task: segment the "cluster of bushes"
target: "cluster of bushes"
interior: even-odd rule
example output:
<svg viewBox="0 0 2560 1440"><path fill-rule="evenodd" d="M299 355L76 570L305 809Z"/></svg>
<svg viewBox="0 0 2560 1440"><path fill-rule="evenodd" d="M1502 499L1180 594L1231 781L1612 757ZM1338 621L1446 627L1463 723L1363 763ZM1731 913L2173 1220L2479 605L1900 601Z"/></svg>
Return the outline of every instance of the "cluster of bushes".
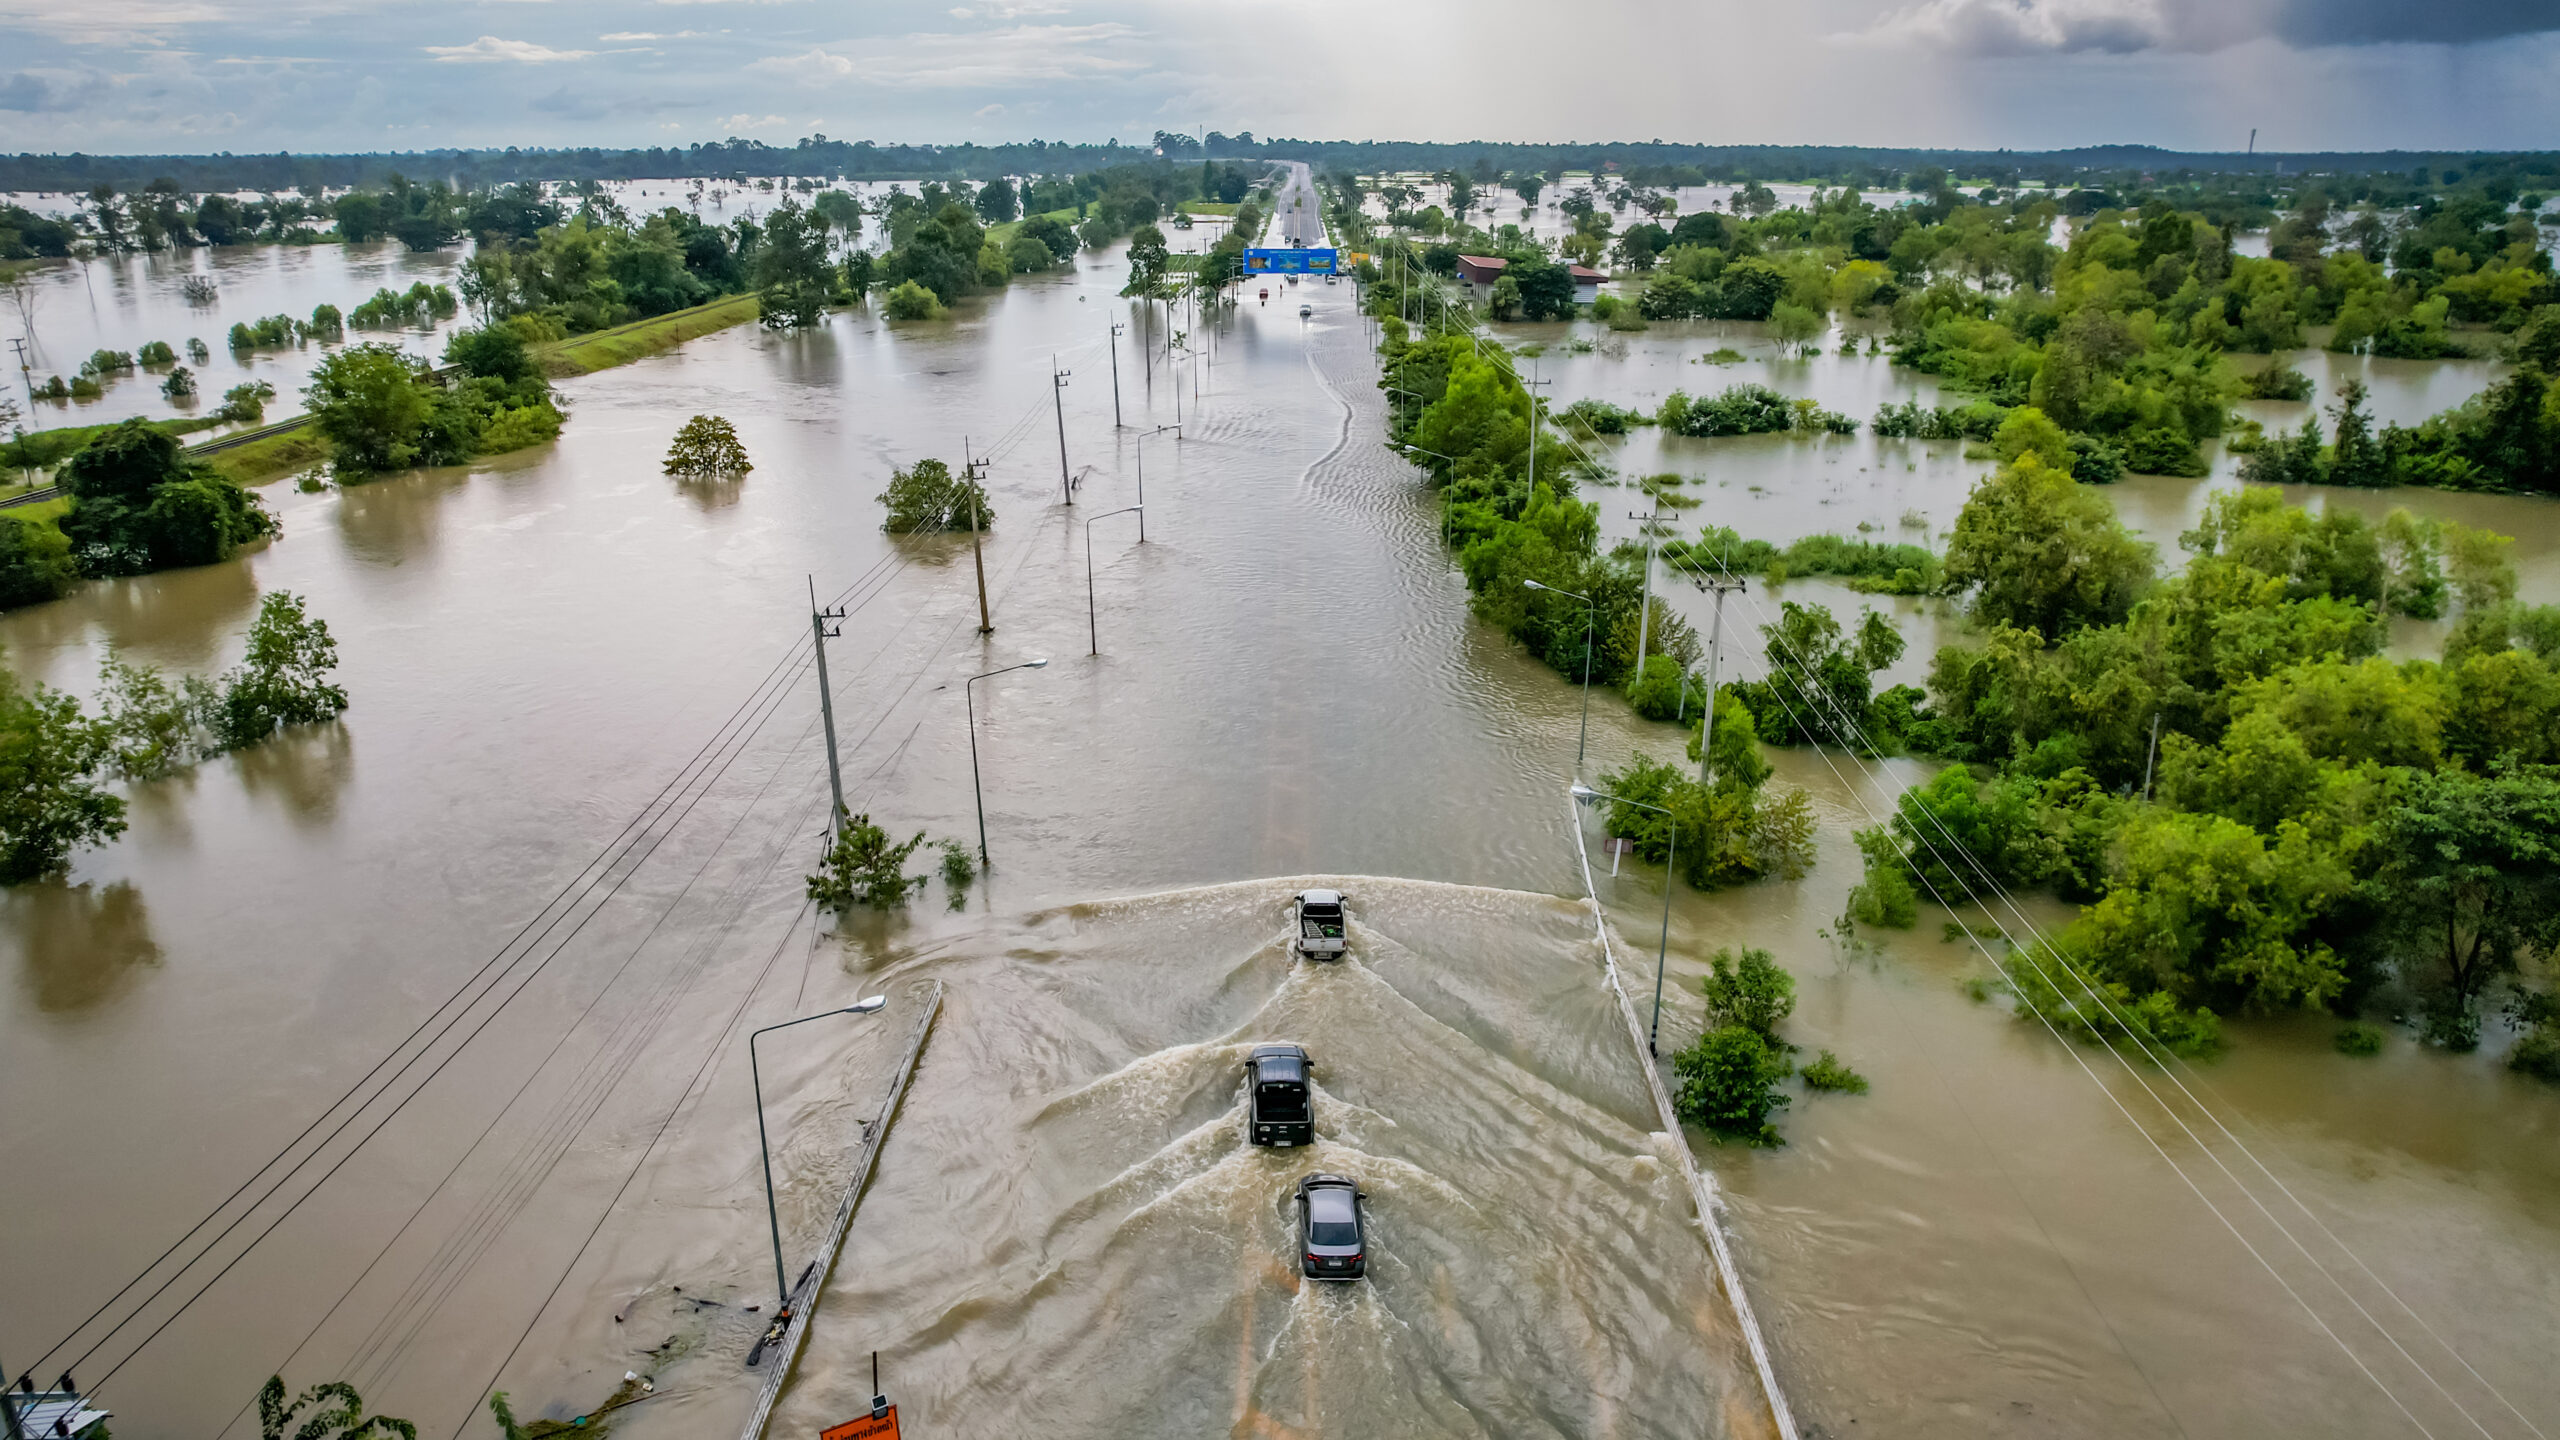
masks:
<svg viewBox="0 0 2560 1440"><path fill-rule="evenodd" d="M2040 888L2085 903L2052 952L2013 958L2008 979L2020 1001L2089 1036L2134 1032L2179 1050L2214 1045L2217 1014L2314 1006L2351 1015L2394 986L2436 1044L2476 1044L2481 997L2560 938L2560 717L2560 607L2521 606L2504 538L2395 513L2378 526L2342 509L2315 515L2264 489L2218 495L2180 543L2188 559L2169 577L2103 500L2030 453L1984 481L1956 523L1943 583L1967 601L1984 638L1942 647L1904 739L1960 763L1903 796L1890 826L1861 837L1869 860L1862 919L1906 924L1917 891L1951 901ZM2382 656L2388 614L2441 614L2450 602L2456 620L2441 659L2394 662Z"/></svg>
<svg viewBox="0 0 2560 1440"><path fill-rule="evenodd" d="M1731 1138L1762 1146L1781 1143L1770 1116L1792 1099L1774 1088L1797 1070L1791 1059L1797 1048L1780 1038L1777 1027L1791 1014L1795 1001L1793 979L1765 949L1745 948L1738 955L1728 947L1712 956L1710 973L1702 982L1707 1025L1697 1040L1673 1055L1674 1105L1683 1118ZM1826 1049L1800 1072L1809 1090L1864 1094L1870 1088L1867 1081Z"/></svg>
<svg viewBox="0 0 2560 1440"><path fill-rule="evenodd" d="M338 473L351 477L420 465L459 463L480 455L500 453L556 438L565 419L543 372L526 347L522 326L512 322L456 332L446 345L445 360L456 373L442 386L430 382L425 364L387 344L367 343L332 352L315 367L305 393L313 424L329 442Z"/></svg>
<svg viewBox="0 0 2560 1440"><path fill-rule="evenodd" d="M224 752L262 742L284 727L325 721L346 710L348 695L326 678L338 661L326 623L308 615L301 597L277 591L264 597L241 664L213 681L189 675L173 683L156 671L109 655L101 674L98 714L87 713L76 698L0 671L0 805L0 883L15 884L63 869L75 849L109 840L124 830L125 800L107 789L106 780L149 781Z"/></svg>
<svg viewBox="0 0 2560 1440"><path fill-rule="evenodd" d="M448 286L418 281L403 293L383 287L344 316L344 323L364 330L413 326L425 327L458 313L457 297ZM320 313L316 311L313 323L300 328L307 334L322 333ZM274 317L290 328L297 324L285 317ZM332 322L338 318L333 307L327 311Z"/></svg>
<svg viewBox="0 0 2560 1440"><path fill-rule="evenodd" d="M1825 409L1811 398L1791 398L1764 385L1736 384L1715 397L1693 398L1678 389L1666 396L1654 418L1666 433L1695 437L1707 437L1764 433L1848 434L1857 431L1857 420Z"/></svg>
<svg viewBox="0 0 2560 1440"><path fill-rule="evenodd" d="M1697 570L1763 575L1776 584L1796 576L1823 576L1841 579L1860 591L1901 595L1932 594L1940 583L1940 557L1922 545L1879 542L1827 534L1805 536L1783 548L1765 540L1747 539L1728 527L1707 526L1698 540L1671 539L1659 549L1666 562Z"/></svg>
<svg viewBox="0 0 2560 1440"><path fill-rule="evenodd" d="M213 563L228 557L241 545L273 532L275 522L255 496L199 464L187 461L177 439L137 418L105 429L63 464L57 479L71 502L56 527L9 517L0 540L0 603L20 605L56 597L73 578L130 575L159 569Z"/></svg>

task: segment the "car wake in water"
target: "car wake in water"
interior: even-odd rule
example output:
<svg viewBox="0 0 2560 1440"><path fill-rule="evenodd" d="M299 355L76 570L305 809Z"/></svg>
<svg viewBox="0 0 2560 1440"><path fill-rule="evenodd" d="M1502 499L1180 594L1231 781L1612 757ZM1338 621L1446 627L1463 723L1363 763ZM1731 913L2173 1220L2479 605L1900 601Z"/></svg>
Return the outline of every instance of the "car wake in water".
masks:
<svg viewBox="0 0 2560 1440"><path fill-rule="evenodd" d="M1004 932L956 939L868 972L872 980L946 979L950 1005L857 1224L775 1433L811 1433L864 1402L875 1345L909 1423L934 1433L978 1435L1679 1436L1761 1432L1763 1410L1675 1165L1668 1162L1582 908L1548 896L1392 879L1311 877L1209 887L1049 911ZM1364 1194L1365 1279L1329 1284L1301 1279L1296 1186L1311 1171L1349 1177ZM1314 1144L1276 1150L1247 1143L1246 1059L1258 1044L1287 1042L1311 1053ZM1357 891L1347 959L1317 966L1292 957L1286 901L1311 882Z"/></svg>

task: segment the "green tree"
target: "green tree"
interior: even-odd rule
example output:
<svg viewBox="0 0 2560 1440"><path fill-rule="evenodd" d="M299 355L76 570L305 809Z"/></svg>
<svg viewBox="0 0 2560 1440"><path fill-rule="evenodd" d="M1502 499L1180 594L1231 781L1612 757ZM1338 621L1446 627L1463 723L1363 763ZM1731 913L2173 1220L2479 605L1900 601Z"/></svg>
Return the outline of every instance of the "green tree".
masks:
<svg viewBox="0 0 2560 1440"><path fill-rule="evenodd" d="M1759 1033L1739 1024L1711 1030L1672 1057L1677 1086L1673 1105L1681 1117L1725 1136L1756 1145L1775 1145L1781 1141L1769 1118L1775 1109L1791 1102L1773 1088L1793 1069L1782 1050Z"/></svg>
<svg viewBox="0 0 2560 1440"><path fill-rule="evenodd" d="M1961 512L1949 544L1943 582L1951 593L1970 594L1974 616L1985 625L2011 625L2053 638L2081 625L2114 623L2124 617L2152 579L2156 552L2123 526L2104 497L2075 485L2067 471L2050 467L2028 452L1978 485Z"/></svg>
<svg viewBox="0 0 2560 1440"><path fill-rule="evenodd" d="M407 1420L364 1415L364 1403L353 1386L339 1381L312 1386L288 1404L286 1388L280 1377L271 1377L258 1396L262 1440L365 1440L397 1434L405 1440L416 1440L417 1428Z"/></svg>
<svg viewBox="0 0 2560 1440"><path fill-rule="evenodd" d="M892 533L914 533L930 531L976 531L992 527L992 509L983 485L970 475L955 476L944 461L929 458L920 460L910 468L894 470L888 489L877 497L888 509L883 528Z"/></svg>
<svg viewBox="0 0 2560 1440"><path fill-rule="evenodd" d="M884 299L884 314L891 320L926 320L943 318L947 312L942 302L934 293L913 279L901 281Z"/></svg>
<svg viewBox="0 0 2560 1440"><path fill-rule="evenodd" d="M156 569L213 563L228 557L240 545L273 530L273 520L253 496L204 467L187 461L175 438L140 420L129 420L95 437L62 468L61 483L73 504L60 523L80 570L93 575L133 574Z"/></svg>
<svg viewBox="0 0 2560 1440"><path fill-rule="evenodd" d="M1776 1026L1791 1013L1796 999L1793 977L1777 964L1768 950L1746 947L1737 954L1730 948L1719 949L1711 960L1711 972L1702 982L1708 1026L1713 1030L1736 1025L1747 1029L1776 1044Z"/></svg>
<svg viewBox="0 0 2560 1440"><path fill-rule="evenodd" d="M1521 307L1521 298L1518 280L1507 272L1495 281L1489 300L1490 311L1493 319L1507 322L1518 318Z"/></svg>
<svg viewBox="0 0 2560 1440"><path fill-rule="evenodd" d="M1121 293L1126 297L1154 294L1165 278L1170 259L1167 243L1161 231L1152 224L1140 225L1132 235L1128 249L1129 278Z"/></svg>
<svg viewBox="0 0 2560 1440"><path fill-rule="evenodd" d="M2550 956L2560 939L2560 781L2547 768L2478 775L2456 770L2411 773L2375 829L2375 852L2384 858L2369 884L2377 912L2385 920L2392 952L2416 982L2441 988L2457 1007L2468 1007L2497 975L2511 973L2526 955Z"/></svg>
<svg viewBox="0 0 2560 1440"><path fill-rule="evenodd" d="M718 415L696 415L676 432L663 466L667 473L693 477L741 475L754 469L732 424Z"/></svg>
<svg viewBox="0 0 2560 1440"><path fill-rule="evenodd" d="M110 840L125 830L124 802L97 784L95 777L111 758L114 740L108 725L84 715L76 699L41 685L25 688L14 676L0 671L0 883L17 884L64 868L73 849Z"/></svg>
<svg viewBox="0 0 2560 1440"><path fill-rule="evenodd" d="M1505 276L1517 286L1522 317L1531 321L1571 319L1575 311L1574 284L1570 269L1564 265L1536 259L1518 259L1506 267Z"/></svg>
<svg viewBox="0 0 2560 1440"><path fill-rule="evenodd" d="M432 398L417 380L417 363L390 344L369 342L328 353L315 365L304 393L315 426L330 443L338 467L353 474L400 469L416 461Z"/></svg>
<svg viewBox="0 0 2560 1440"><path fill-rule="evenodd" d="M990 226L1014 220L1019 212L1017 193L1010 180L1000 177L988 182L979 189L974 201L975 212Z"/></svg>
<svg viewBox="0 0 2560 1440"><path fill-rule="evenodd" d="M350 703L346 691L325 678L337 665L336 646L325 621L308 615L305 600L291 592L275 591L265 596L250 630L244 662L225 675L220 687L221 704L213 726L226 748L257 744L284 726L322 722L342 713Z"/></svg>
<svg viewBox="0 0 2560 1440"><path fill-rule="evenodd" d="M821 324L835 288L836 272L828 254L824 220L787 199L768 217L751 265L758 295L760 324L769 329L796 329Z"/></svg>
<svg viewBox="0 0 2560 1440"><path fill-rule="evenodd" d="M822 908L839 915L858 905L880 908L896 907L929 881L926 875L907 876L902 867L926 839L921 830L905 842L892 842L883 828L872 823L867 813L844 817L835 840L822 861L820 873L806 877L809 896Z"/></svg>
<svg viewBox="0 0 2560 1440"><path fill-rule="evenodd" d="M15 515L0 513L0 609L16 608L59 598L76 574L67 537L56 527L29 522Z"/></svg>

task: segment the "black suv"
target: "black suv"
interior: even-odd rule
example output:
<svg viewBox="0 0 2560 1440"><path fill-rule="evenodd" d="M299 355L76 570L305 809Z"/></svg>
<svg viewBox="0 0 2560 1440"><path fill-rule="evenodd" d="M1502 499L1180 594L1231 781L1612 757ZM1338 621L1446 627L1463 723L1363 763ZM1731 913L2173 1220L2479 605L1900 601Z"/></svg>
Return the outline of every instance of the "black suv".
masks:
<svg viewBox="0 0 2560 1440"><path fill-rule="evenodd" d="M1365 1276L1365 1240L1361 1204L1365 1197L1351 1178L1327 1173L1315 1173L1302 1178L1297 1188L1298 1226L1303 1275L1310 1278L1353 1280Z"/></svg>
<svg viewBox="0 0 2560 1440"><path fill-rule="evenodd" d="M1314 1144L1315 1134L1312 1122L1310 1073L1312 1066L1304 1049L1296 1044L1267 1044L1254 1047L1245 1063L1248 1079L1248 1140L1255 1145L1288 1147Z"/></svg>

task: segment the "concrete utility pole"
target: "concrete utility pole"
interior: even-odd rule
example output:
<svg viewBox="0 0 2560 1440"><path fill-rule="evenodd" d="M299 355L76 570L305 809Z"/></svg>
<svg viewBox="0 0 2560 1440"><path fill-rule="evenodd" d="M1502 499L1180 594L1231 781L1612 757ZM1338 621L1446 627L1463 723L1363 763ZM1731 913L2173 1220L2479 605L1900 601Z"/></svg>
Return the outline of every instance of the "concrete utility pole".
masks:
<svg viewBox="0 0 2560 1440"><path fill-rule="evenodd" d="M831 818L830 835L839 832L848 814L841 785L840 764L825 651L825 640L841 635L840 628L831 630L829 622L843 619L846 613L841 607L821 608L816 600L813 575L809 580L813 634L815 640L817 676L820 684L822 716L834 812Z"/></svg>
<svg viewBox="0 0 2560 1440"><path fill-rule="evenodd" d="M983 488L985 463L970 458L968 442L964 436L964 473L971 484L978 488L971 496L974 523L972 528L974 561L981 622L977 632L983 636L993 633L989 609L983 563L982 543L985 518L983 502L978 498Z"/></svg>
<svg viewBox="0 0 2560 1440"><path fill-rule="evenodd" d="M1725 594L1746 589L1746 583L1738 577L1726 576L1718 578L1704 578L1695 582L1700 590L1713 593L1716 602L1711 623L1710 668L1702 725L1700 781L1704 785L1712 780L1712 739L1720 665L1721 619Z"/></svg>
<svg viewBox="0 0 2560 1440"><path fill-rule="evenodd" d="M1072 483L1069 477L1067 452L1063 426L1063 390L1067 385L1072 372L1059 370L1053 355L1053 405L1055 410L1060 453L1062 495L1066 504L1073 505Z"/></svg>
<svg viewBox="0 0 2560 1440"><path fill-rule="evenodd" d="M1528 391L1531 407L1528 467L1527 474L1529 490L1534 493L1535 477L1536 443L1538 436L1539 390L1551 383L1535 378L1522 382ZM1533 378L1537 372L1537 365L1533 359Z"/></svg>
<svg viewBox="0 0 2560 1440"><path fill-rule="evenodd" d="M1117 340L1126 328L1125 324L1115 321L1110 328L1111 337L1110 350L1114 406L1115 428L1123 428L1120 391L1118 387L1116 358L1117 354Z"/></svg>
<svg viewBox="0 0 2560 1440"><path fill-rule="evenodd" d="M1667 518L1660 513L1658 499L1654 510L1646 514L1629 513L1629 518L1644 522L1646 548L1642 595L1640 602L1639 642L1634 667L1634 677L1638 682L1642 679L1649 637L1650 586L1655 544L1661 523Z"/></svg>

